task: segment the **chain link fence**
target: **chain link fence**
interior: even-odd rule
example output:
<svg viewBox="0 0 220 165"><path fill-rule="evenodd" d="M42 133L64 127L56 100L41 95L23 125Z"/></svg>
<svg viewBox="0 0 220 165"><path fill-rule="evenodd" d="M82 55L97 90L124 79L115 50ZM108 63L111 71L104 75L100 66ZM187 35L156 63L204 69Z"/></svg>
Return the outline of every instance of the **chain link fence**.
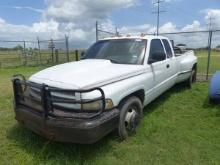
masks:
<svg viewBox="0 0 220 165"><path fill-rule="evenodd" d="M72 61L79 60L80 56L82 50L75 50L69 48L69 41L66 35L65 38L56 40L51 39L49 40L42 40L38 39L35 41L0 41L0 68L15 66L22 66L26 65L29 66L51 64L51 65L56 64ZM204 78L208 79L216 70L220 70L220 30L213 30L209 31L190 31L184 32L164 33L160 33L160 35L165 36L174 41L175 46L184 47L188 50L194 50L195 54L198 58L198 75ZM108 31L102 30L96 22L96 39L98 40L104 38L119 36L119 34L116 27L115 32Z"/></svg>
<svg viewBox="0 0 220 165"><path fill-rule="evenodd" d="M212 32L212 38L211 43L212 41L211 46L212 44L211 48L213 49L211 49L210 62L209 67L210 65L210 72L208 73L212 73L211 74L215 72L216 70L220 70L220 30L218 31L216 31Z"/></svg>
<svg viewBox="0 0 220 165"><path fill-rule="evenodd" d="M194 50L195 54L198 58L198 78L204 80L204 79L208 80L210 76L211 76L218 70L220 70L220 30L206 30L202 31L192 31L180 32L164 33L160 33L160 35L168 37L169 39L174 41L174 46L181 47L186 50ZM119 36L119 33L116 27L116 33L103 30L101 30L99 25L97 23L96 25L96 36L97 40L99 39L111 37ZM156 35L154 34L146 34L149 35Z"/></svg>
<svg viewBox="0 0 220 165"><path fill-rule="evenodd" d="M198 58L198 73L199 77L207 79L214 73L217 71L215 70L220 70L220 30L215 30L211 31L195 31L168 33L163 33L159 34L165 36L174 41L174 45L177 46L181 47L185 47L186 50L194 50L195 54Z"/></svg>
<svg viewBox="0 0 220 165"><path fill-rule="evenodd" d="M96 22L96 41L99 41L97 40L107 38L119 36L119 33L117 27L116 27L114 32L112 28L109 30L109 29L107 30L103 29L101 24L98 24L98 22Z"/></svg>

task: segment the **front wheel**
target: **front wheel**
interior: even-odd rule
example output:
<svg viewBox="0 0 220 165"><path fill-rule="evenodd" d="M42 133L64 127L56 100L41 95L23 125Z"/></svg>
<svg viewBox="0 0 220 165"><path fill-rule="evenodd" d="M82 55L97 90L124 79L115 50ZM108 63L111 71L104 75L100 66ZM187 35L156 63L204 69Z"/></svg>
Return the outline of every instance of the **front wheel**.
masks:
<svg viewBox="0 0 220 165"><path fill-rule="evenodd" d="M191 74L188 80L187 81L187 86L190 88L192 88L192 85L196 82L196 78L197 72L195 68L193 70L192 68Z"/></svg>
<svg viewBox="0 0 220 165"><path fill-rule="evenodd" d="M138 126L139 126L141 119L143 115L143 107L142 103L138 97L132 96L123 103L122 104L120 107L120 116L118 129L120 138L123 140L127 138L129 136L135 133Z"/></svg>

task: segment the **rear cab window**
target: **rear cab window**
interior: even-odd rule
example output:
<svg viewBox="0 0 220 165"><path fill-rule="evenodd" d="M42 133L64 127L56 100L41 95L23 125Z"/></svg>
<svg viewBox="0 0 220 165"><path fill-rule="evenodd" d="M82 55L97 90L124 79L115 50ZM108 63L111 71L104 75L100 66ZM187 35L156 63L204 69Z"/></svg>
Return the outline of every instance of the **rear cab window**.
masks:
<svg viewBox="0 0 220 165"><path fill-rule="evenodd" d="M172 49L170 43L169 44L168 40L164 39L162 39L162 41L164 45L166 51L167 57L168 58L172 58L173 56Z"/></svg>

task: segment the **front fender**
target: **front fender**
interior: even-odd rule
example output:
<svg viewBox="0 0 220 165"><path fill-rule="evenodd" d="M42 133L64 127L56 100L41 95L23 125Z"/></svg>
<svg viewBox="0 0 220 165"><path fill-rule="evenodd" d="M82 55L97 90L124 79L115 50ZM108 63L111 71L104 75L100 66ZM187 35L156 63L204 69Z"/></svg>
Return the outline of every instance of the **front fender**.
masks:
<svg viewBox="0 0 220 165"><path fill-rule="evenodd" d="M135 92L140 90L144 90L145 91L145 95L146 97L146 92L150 90L152 88L153 84L152 74L150 71L149 73L145 73L140 75L117 82L104 86L102 88L105 93L105 97L111 99L116 107L119 105L120 101L129 95Z"/></svg>

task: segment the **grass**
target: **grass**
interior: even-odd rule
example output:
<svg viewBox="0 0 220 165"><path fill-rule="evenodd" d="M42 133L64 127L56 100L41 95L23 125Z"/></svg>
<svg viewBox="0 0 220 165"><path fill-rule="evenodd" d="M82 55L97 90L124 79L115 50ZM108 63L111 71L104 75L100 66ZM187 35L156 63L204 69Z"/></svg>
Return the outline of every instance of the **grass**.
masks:
<svg viewBox="0 0 220 165"><path fill-rule="evenodd" d="M143 120L137 134L122 142L117 137L115 131L94 145L83 145L59 143L48 141L21 126L15 121L12 106L12 93L10 81L11 74L22 73L27 76L43 68L35 67L20 67L22 68L0 69L0 164L74 164L78 165L85 164L94 164L98 165L109 164L109 165L116 164L161 164L165 165L180 164L220 164L220 107L209 104L207 99L208 87L207 83L196 83L191 90L181 85L177 85L146 107Z"/></svg>
<svg viewBox="0 0 220 165"><path fill-rule="evenodd" d="M25 59L22 55L22 52L16 51L0 51L0 68L5 68L19 66L23 66L25 63ZM41 64L39 60L40 58L38 52L35 52L33 56L27 56L27 66L36 66L42 64L52 64L51 59L51 52L48 50L43 50L45 51L41 51ZM201 74L206 74L207 67L207 63L208 51L202 50L198 51L195 51L195 52L198 57L198 73ZM220 52L214 51L214 49L211 53L210 66L210 74L213 74L216 70L220 69ZM67 61L66 56L64 51L60 51L59 54L59 63L63 63ZM75 61L76 59L75 51L73 50L71 50L69 56L70 54L70 61ZM80 50L79 53L80 55Z"/></svg>
<svg viewBox="0 0 220 165"><path fill-rule="evenodd" d="M200 50L202 51L195 51L196 56L197 54L198 60L198 73L203 74L205 74L207 70L207 65L208 55L208 51ZM210 68L209 73L211 74L215 73L216 70L220 70L220 52L214 51L214 49L211 53L210 64Z"/></svg>
<svg viewBox="0 0 220 165"><path fill-rule="evenodd" d="M0 51L0 68L5 68L22 66L26 65L27 66L35 66L52 64L51 50L41 50L41 58L38 51L33 51L31 56L31 54L27 52L27 56L25 58L24 55L22 53L22 51ZM58 53L58 63L62 63L67 62L66 52L63 50L59 50ZM71 61L75 61L76 59L75 50L70 50L69 53L69 60ZM54 51L54 64L56 60L56 56ZM79 53L79 55L81 51L80 49Z"/></svg>

